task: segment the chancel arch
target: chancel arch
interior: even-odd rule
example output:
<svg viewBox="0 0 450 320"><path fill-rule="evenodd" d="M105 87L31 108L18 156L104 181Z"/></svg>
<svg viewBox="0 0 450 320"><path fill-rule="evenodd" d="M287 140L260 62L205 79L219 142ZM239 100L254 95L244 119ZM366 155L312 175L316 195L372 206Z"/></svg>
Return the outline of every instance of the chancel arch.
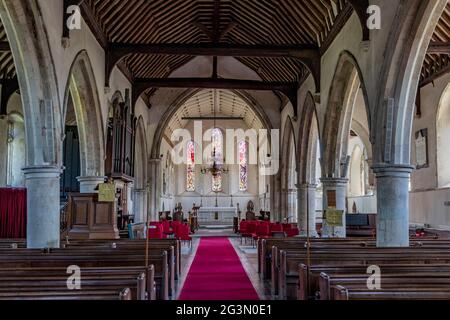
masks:
<svg viewBox="0 0 450 320"><path fill-rule="evenodd" d="M214 207L216 203L220 207L239 207L244 218L248 202L252 201L256 206L255 210L259 209L259 199L260 181L258 155L258 138L259 130L267 128L264 118L253 105L242 93L229 90L216 89L192 90L189 95L179 99L179 103L168 109L156 131L152 154L164 154L166 148L180 143L185 144L185 150L190 150L189 146L194 147L194 159L187 154L182 157L188 159L194 163L175 165L175 203L181 203L185 213L191 210L193 204L201 204L206 207ZM169 141L177 128L186 129L189 134L189 140ZM210 168L215 163L224 169L217 175L212 175ZM158 163L160 174L163 174L161 160L153 163ZM233 141L233 150L229 150L228 141ZM155 210L162 211L161 201ZM228 158L232 154L233 160L230 164ZM157 139L161 133L162 141ZM196 136L204 140L199 142Z"/></svg>

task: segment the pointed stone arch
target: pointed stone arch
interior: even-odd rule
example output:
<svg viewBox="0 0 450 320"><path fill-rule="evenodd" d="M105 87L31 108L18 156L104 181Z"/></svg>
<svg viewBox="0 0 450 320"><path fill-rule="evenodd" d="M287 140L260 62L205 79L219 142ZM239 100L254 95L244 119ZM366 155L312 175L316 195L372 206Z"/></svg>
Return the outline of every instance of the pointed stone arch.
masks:
<svg viewBox="0 0 450 320"><path fill-rule="evenodd" d="M438 22L447 4L447 0L432 0L428 1L412 0L406 5L398 6L384 52L384 63L381 68L377 82L380 84L376 93L374 106L378 109L373 121L372 138L375 142L373 155L374 161L373 169L377 179L377 247L401 247L409 245L409 183L410 175L413 169L411 165L411 138L416 96L423 62L432 36Z"/></svg>
<svg viewBox="0 0 450 320"><path fill-rule="evenodd" d="M81 172L80 174L82 178L91 177L101 177L104 175L105 147L105 135L101 107L96 84L95 77L89 57L86 50L82 50L76 56L71 66L68 79L65 93L64 108L64 118L67 111L68 99L72 99L73 105L75 111L78 130L80 141L80 162Z"/></svg>
<svg viewBox="0 0 450 320"><path fill-rule="evenodd" d="M135 218L136 222L144 222L147 218L147 203L148 195L147 188L148 180L147 169L148 157L146 133L145 123L143 117L141 116L137 119L136 126L135 157L134 170L135 181L134 182L134 197L133 201Z"/></svg>
<svg viewBox="0 0 450 320"><path fill-rule="evenodd" d="M362 73L355 58L347 51L343 51L340 56L330 89L329 97L325 117L325 121L322 135L323 147L323 157L322 162L323 176L330 178L345 178L345 164L347 152L348 140L348 134L351 128L353 110L358 91L361 87L363 94L366 110L367 119L370 127L371 114L369 106L367 92L363 80Z"/></svg>
<svg viewBox="0 0 450 320"><path fill-rule="evenodd" d="M297 175L297 167L298 163L297 158L297 153L296 151L297 147L292 120L289 115L285 122L283 135L282 139L281 160L281 187L280 191L281 193L281 208L279 220L284 221L284 219L289 217L289 210L290 206L289 204L291 195L290 184L290 180ZM294 158L295 167L293 169L291 166L291 161L293 156ZM296 171L292 177L292 170Z"/></svg>
<svg viewBox="0 0 450 320"><path fill-rule="evenodd" d="M59 182L61 171L62 156L61 151L61 105L58 92L57 79L47 33L38 0L6 0L0 2L0 17L6 32L15 64L21 95L26 137L26 167L23 168L27 190L27 246L30 248L59 247L60 230L59 221Z"/></svg>

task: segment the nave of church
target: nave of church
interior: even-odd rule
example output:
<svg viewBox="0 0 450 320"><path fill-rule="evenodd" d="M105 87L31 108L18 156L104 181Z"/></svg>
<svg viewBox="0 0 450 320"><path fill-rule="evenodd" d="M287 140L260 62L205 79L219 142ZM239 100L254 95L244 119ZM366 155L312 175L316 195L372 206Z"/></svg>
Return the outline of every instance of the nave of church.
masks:
<svg viewBox="0 0 450 320"><path fill-rule="evenodd" d="M0 2L0 293L0 300L425 300L450 300L450 13L450 3L445 0L357 0L5 0Z"/></svg>

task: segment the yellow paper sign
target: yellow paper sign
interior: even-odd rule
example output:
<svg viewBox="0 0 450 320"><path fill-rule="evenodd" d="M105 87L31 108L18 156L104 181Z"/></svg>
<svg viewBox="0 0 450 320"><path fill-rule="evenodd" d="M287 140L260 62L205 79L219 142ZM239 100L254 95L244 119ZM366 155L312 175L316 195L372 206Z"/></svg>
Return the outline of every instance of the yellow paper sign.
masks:
<svg viewBox="0 0 450 320"><path fill-rule="evenodd" d="M342 227L343 225L343 210L338 210L330 208L325 211L325 216L327 225L333 227Z"/></svg>
<svg viewBox="0 0 450 320"><path fill-rule="evenodd" d="M99 190L98 201L101 202L114 202L116 197L116 191L115 186L114 184L106 183L101 183L103 184L99 184Z"/></svg>

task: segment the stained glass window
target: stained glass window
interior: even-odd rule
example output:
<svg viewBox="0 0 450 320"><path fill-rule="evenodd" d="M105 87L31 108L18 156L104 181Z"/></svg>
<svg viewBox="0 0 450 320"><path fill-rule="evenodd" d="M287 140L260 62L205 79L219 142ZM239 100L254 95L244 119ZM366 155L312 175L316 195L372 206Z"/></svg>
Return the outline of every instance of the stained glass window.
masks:
<svg viewBox="0 0 450 320"><path fill-rule="evenodd" d="M247 144L244 140L239 143L239 190L242 191L246 191L248 186L248 175L247 154Z"/></svg>
<svg viewBox="0 0 450 320"><path fill-rule="evenodd" d="M213 157L213 161L220 165L222 164L223 152L223 136L221 130L215 127L212 131L212 139ZM218 192L222 191L222 174L220 173L212 177L212 191L214 192Z"/></svg>
<svg viewBox="0 0 450 320"><path fill-rule="evenodd" d="M195 174L194 170L195 164L195 146L193 141L189 141L187 144L187 160L186 165L187 163L187 169L186 190L189 191L195 191Z"/></svg>

